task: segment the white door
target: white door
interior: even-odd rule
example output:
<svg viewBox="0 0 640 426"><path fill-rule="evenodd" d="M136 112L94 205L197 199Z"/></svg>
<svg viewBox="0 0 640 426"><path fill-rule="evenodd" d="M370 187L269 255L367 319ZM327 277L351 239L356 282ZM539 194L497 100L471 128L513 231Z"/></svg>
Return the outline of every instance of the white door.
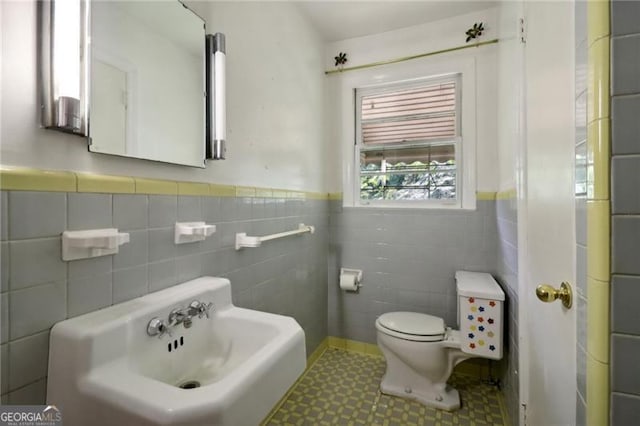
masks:
<svg viewBox="0 0 640 426"><path fill-rule="evenodd" d="M524 7L526 42L524 46L524 132L519 151L521 168L521 192L518 207L519 235L519 259L520 389L523 406L520 424L535 426L575 425L576 371L576 308L565 309L559 301L545 304L536 298L535 289L538 284L546 283L558 288L563 281L575 282L575 232L574 175L574 4L570 2L548 2L526 1Z"/></svg>

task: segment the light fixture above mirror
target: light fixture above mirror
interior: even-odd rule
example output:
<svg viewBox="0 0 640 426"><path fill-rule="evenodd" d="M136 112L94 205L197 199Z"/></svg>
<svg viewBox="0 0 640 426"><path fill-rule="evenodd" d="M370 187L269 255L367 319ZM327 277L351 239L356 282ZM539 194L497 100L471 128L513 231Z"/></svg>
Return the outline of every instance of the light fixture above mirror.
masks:
<svg viewBox="0 0 640 426"><path fill-rule="evenodd" d="M88 113L89 85L88 77L89 73L90 2L83 0L51 0L38 2L38 9L41 33L39 51L40 51L41 87L42 100L41 107L41 122L44 127L85 136L88 135L87 117Z"/></svg>
<svg viewBox="0 0 640 426"><path fill-rule="evenodd" d="M212 35L208 34L206 39L207 59L207 91L208 95L207 106L207 136L206 159L222 160L226 158L226 54L226 42L225 35L221 33L216 33Z"/></svg>

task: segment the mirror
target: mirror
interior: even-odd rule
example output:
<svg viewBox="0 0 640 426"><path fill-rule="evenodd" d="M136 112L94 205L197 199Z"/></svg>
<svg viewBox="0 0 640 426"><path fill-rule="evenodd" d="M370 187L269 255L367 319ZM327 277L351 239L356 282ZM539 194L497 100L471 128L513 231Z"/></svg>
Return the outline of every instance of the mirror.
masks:
<svg viewBox="0 0 640 426"><path fill-rule="evenodd" d="M204 21L180 2L176 1L93 1L91 7L91 65L89 119L89 151L165 162L205 168L205 34Z"/></svg>

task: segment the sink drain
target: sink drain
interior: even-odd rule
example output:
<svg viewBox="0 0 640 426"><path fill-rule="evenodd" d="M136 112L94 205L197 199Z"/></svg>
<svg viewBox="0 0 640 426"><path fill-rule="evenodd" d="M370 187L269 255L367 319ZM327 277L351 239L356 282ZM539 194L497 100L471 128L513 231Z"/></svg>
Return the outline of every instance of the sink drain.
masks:
<svg viewBox="0 0 640 426"><path fill-rule="evenodd" d="M200 382L195 380L189 380L191 381L187 381L179 385L178 387L182 389L194 389L200 387Z"/></svg>

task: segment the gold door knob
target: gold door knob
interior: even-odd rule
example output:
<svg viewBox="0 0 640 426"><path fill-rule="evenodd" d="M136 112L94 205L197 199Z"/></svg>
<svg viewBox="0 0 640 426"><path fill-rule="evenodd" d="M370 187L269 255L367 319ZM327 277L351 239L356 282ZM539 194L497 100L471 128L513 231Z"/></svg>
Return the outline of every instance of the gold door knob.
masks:
<svg viewBox="0 0 640 426"><path fill-rule="evenodd" d="M572 292L571 285L567 282L563 282L560 287L560 289L556 289L550 285L546 284L539 285L536 289L536 294L539 300L549 303L559 299L561 300L564 307L568 309L572 307Z"/></svg>

